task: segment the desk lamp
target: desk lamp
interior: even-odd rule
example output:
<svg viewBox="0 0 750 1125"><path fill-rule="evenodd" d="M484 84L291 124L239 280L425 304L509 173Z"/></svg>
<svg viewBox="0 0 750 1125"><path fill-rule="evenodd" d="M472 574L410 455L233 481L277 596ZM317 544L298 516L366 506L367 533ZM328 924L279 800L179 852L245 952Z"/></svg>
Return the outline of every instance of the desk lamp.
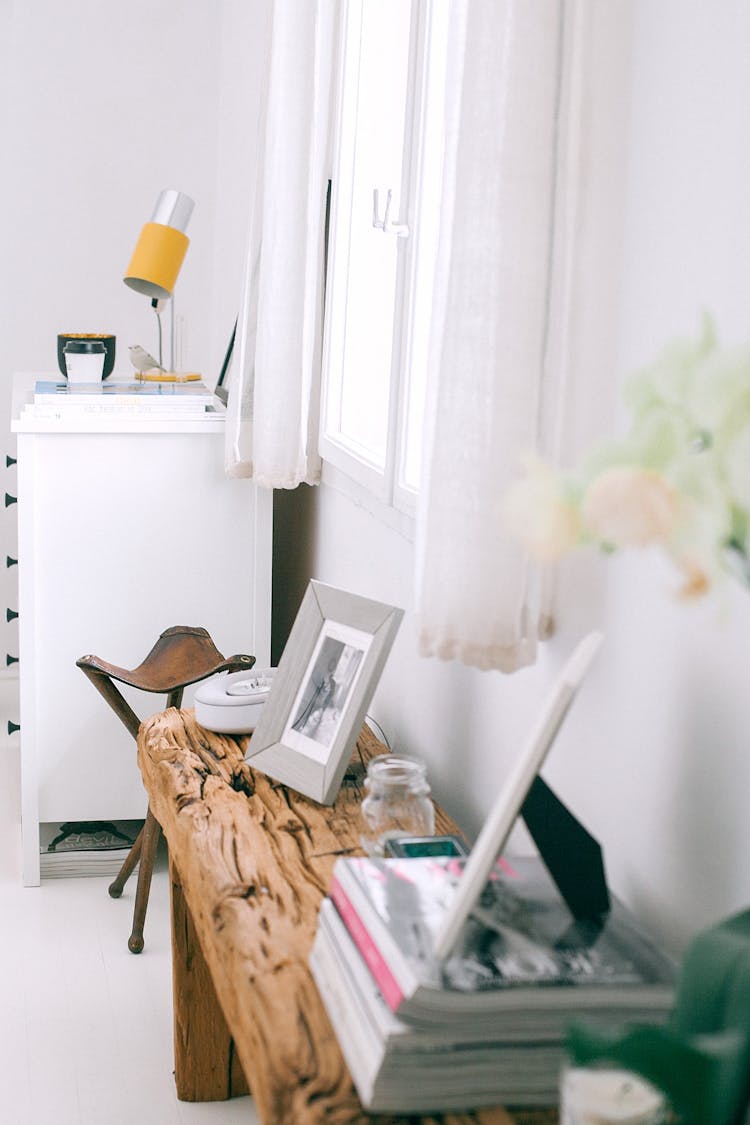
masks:
<svg viewBox="0 0 750 1125"><path fill-rule="evenodd" d="M144 226L124 277L125 284L136 291L151 298L152 307L156 313L159 326L159 365L162 366L161 322L160 315L165 303L172 298L177 278L189 244L185 231L195 203L188 195L173 189L163 189L159 195L150 221ZM170 304L170 370L174 371L174 300Z"/></svg>

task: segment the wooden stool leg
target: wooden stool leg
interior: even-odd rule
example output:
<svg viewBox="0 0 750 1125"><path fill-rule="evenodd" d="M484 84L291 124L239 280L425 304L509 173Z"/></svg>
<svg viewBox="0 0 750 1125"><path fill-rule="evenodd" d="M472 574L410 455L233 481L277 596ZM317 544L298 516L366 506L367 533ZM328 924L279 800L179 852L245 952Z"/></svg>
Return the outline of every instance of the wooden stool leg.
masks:
<svg viewBox="0 0 750 1125"><path fill-rule="evenodd" d="M140 953L144 945L143 932L155 857L161 831L160 825L149 808L142 832L142 839L132 932L128 942L128 947L132 953Z"/></svg>
<svg viewBox="0 0 750 1125"><path fill-rule="evenodd" d="M108 891L109 895L114 898L120 898L124 887L134 868L140 856L143 842L144 829L142 828L138 834L118 874L113 882L109 886Z"/></svg>

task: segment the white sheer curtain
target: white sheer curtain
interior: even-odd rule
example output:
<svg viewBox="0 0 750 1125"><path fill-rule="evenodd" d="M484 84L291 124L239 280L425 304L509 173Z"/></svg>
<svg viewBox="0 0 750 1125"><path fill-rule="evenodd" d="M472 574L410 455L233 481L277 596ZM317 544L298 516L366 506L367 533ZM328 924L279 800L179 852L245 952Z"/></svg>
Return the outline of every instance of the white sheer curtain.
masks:
<svg viewBox="0 0 750 1125"><path fill-rule="evenodd" d="M549 628L549 605L537 571L506 532L500 510L504 489L517 471L520 451L554 447L557 406L564 377L571 231L575 218L577 166L576 112L579 95L569 76L579 73L587 0L453 0L444 190L431 348L431 368L436 374L429 404L425 464L418 520L418 611L421 654L456 659L478 667L512 671L534 661L537 643Z"/></svg>
<svg viewBox="0 0 750 1125"><path fill-rule="evenodd" d="M229 475L253 477L260 485L292 489L302 482L315 483L321 474L317 445L321 335L324 276L324 238L328 161L332 57L338 8L337 0L274 0L264 101L259 132L258 167L234 372L230 384L227 422L226 467Z"/></svg>

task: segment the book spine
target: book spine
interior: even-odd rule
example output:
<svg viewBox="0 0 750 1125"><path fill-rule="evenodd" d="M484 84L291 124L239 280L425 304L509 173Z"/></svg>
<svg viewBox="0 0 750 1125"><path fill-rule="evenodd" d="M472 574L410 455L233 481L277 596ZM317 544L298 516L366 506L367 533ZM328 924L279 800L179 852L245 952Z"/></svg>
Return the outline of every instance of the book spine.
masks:
<svg viewBox="0 0 750 1125"><path fill-rule="evenodd" d="M404 998L403 991L382 954L335 875L330 890L330 896L360 953L368 967L384 999L391 1011L397 1012Z"/></svg>

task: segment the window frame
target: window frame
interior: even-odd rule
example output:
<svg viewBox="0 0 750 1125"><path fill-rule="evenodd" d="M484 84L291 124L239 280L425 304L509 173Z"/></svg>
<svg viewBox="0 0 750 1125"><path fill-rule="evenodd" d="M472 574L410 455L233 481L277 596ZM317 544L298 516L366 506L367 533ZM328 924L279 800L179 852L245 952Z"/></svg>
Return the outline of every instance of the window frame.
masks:
<svg viewBox="0 0 750 1125"><path fill-rule="evenodd" d="M355 35L359 44L364 0L347 0L342 11L334 120L334 141L325 310L319 446L324 463L323 479L349 491L360 502L370 496L381 518L389 509L401 514L393 522L402 527L414 520L419 492L409 485L404 477L414 324L423 230L419 215L424 203L426 172L425 134L434 78L432 61L434 0L412 0L401 172L399 222L408 225L408 237L398 238L385 459L382 469L354 441L327 428L330 411L338 409L345 372L343 365L343 347L345 327L346 285L350 249L351 197L357 146L356 121L359 92L358 52L351 50ZM358 97L350 97L354 81ZM346 487L349 479L355 488Z"/></svg>

